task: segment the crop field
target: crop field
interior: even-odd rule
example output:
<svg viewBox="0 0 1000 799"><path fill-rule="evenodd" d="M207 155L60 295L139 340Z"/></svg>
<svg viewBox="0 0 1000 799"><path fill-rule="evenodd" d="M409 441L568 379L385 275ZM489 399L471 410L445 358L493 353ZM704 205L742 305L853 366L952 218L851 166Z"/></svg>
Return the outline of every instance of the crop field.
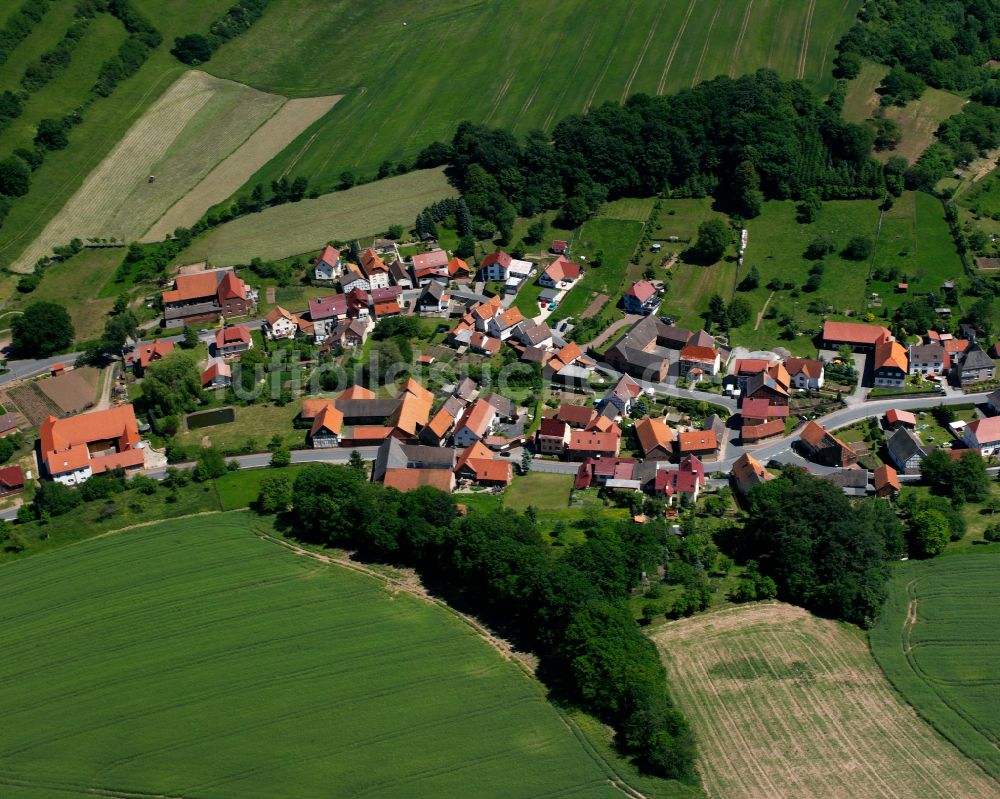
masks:
<svg viewBox="0 0 1000 799"><path fill-rule="evenodd" d="M135 240L150 229L144 240L159 240L179 226L192 224L214 203L229 196L251 174L334 103L337 98L292 101L296 104L285 112L285 99L195 71L186 72L134 125L12 267L16 270L29 271L38 258L72 238L108 238L124 241Z"/></svg>
<svg viewBox="0 0 1000 799"><path fill-rule="evenodd" d="M64 150L47 154L45 163L33 173L31 192L17 201L0 231L0 266L9 266L40 233L76 192L87 177L120 141L143 113L188 69L168 53L174 36L207 28L210 22L231 5L230 0L174 0L170 4L157 0L136 0L136 6L164 35L164 45L154 51L137 74L123 81L110 97L97 100L86 110L82 124L74 127L70 137L70 145ZM51 93L52 86L59 83L58 102L75 108L87 99L85 91L93 81L98 64L118 46L124 35L120 22L107 20L95 19L83 42L74 52L72 66L38 94L57 99ZM70 0L58 0L49 13L0 69L0 81L16 83L26 66L21 53L30 53L33 59L60 38L68 26L73 4ZM31 112L40 118L63 113L63 107L47 103ZM61 20L51 12L64 7L69 10ZM87 66L94 59L93 73L86 81ZM69 95L71 84L70 80L80 94Z"/></svg>
<svg viewBox="0 0 1000 799"><path fill-rule="evenodd" d="M935 132L943 120L958 113L967 101L959 95L933 88L927 88L921 97L901 108L893 106L882 109L885 118L895 122L900 126L901 139L896 149L876 153L875 157L884 162L891 156L900 156L913 164L933 141ZM879 108L879 97L876 90L889 69L885 66L871 62L865 62L859 75L849 83L844 106L844 118L851 122L860 123L872 118Z"/></svg>
<svg viewBox="0 0 1000 799"><path fill-rule="evenodd" d="M805 78L824 91L832 85L830 73L834 45L849 26L862 0L815 0L793 3L782 0L632 0L608 5L578 0L556 3L534 0L463 2L459 0L377 0L360 5L343 0L287 0L273 4L251 31L228 45L205 67L215 74L287 96L344 94L344 99L314 132L301 136L257 176L269 182L295 163L294 171L308 175L323 189L333 188L345 168L371 175L382 161L411 158L433 139L449 139L462 119L503 126L522 134L532 129L551 130L561 117L609 100L620 101L637 92L662 95L720 75L737 75L771 66L784 76ZM352 41L352 56L331 68L327 59L302 55L324 53L332 41Z"/></svg>
<svg viewBox="0 0 1000 799"><path fill-rule="evenodd" d="M894 571L889 588L889 597L879 622L870 635L872 650L881 667L901 695L946 738L1000 781L1000 678L995 667L1000 653L1000 621L995 610L1000 599L1000 548L993 546L991 551L903 564ZM993 784L990 796L1000 794L1000 786Z"/></svg>
<svg viewBox="0 0 1000 799"><path fill-rule="evenodd" d="M256 796L481 797L621 797L608 764L580 741L534 680L501 656L456 615L406 590L331 562L301 555L258 533L248 513L233 513L176 520L91 541L65 550L4 565L0 609L5 644L0 652L2 791L5 797L78 796L198 796L206 799Z"/></svg>
<svg viewBox="0 0 1000 799"><path fill-rule="evenodd" d="M411 226L420 210L436 201L457 194L440 169L422 170L310 199L274 207L229 222L198 238L183 254L181 260L187 262L206 259L216 265L247 264L252 257L274 260L320 249L330 240L342 240L385 231L393 222Z"/></svg>
<svg viewBox="0 0 1000 799"><path fill-rule="evenodd" d="M798 799L846 799L864 797L911 799L996 796L998 785L942 738L900 699L874 662L862 637L847 627L811 616L804 610L777 602L739 607L666 624L653 636L663 655L675 699L690 720L699 741L699 769L708 795L733 799L769 799L794 796Z"/></svg>
<svg viewBox="0 0 1000 799"><path fill-rule="evenodd" d="M825 258L821 287L815 292L802 291L812 265L803 255L810 242L821 235L842 248L852 236L861 235L875 241L879 213L877 201L827 201L815 223L802 225L796 219L796 205L791 202L766 202L762 215L748 223L748 244L740 279L755 265L761 276L759 288L738 294L749 301L754 311L750 323L734 330L733 341L758 350L778 343L798 354L814 354L810 333L819 329L828 308L832 317L861 316L869 311L881 318L911 296L939 290L944 281L964 275L961 263L954 246L940 201L927 193L905 192L884 215L873 259L860 262L845 260L837 252ZM674 302L688 302L693 290L677 280L689 267L678 263L665 306L674 312ZM807 333L792 340L782 340L778 320L786 313L794 319L798 329ZM865 282L870 269L897 269L898 280ZM729 302L736 281L713 286ZM775 278L792 283L794 288L772 291L767 285ZM895 293L898 281L909 283L908 293ZM869 295L872 291L880 296L880 306L872 305ZM701 310L708 304L702 291ZM766 310L758 325L757 316L766 306ZM721 263L707 269L717 270Z"/></svg>

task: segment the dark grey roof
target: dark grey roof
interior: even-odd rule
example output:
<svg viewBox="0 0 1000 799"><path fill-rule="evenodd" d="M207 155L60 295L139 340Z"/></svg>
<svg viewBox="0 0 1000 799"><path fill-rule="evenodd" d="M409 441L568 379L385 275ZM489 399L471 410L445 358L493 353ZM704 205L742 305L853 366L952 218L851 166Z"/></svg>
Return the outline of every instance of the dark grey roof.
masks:
<svg viewBox="0 0 1000 799"><path fill-rule="evenodd" d="M704 430L712 430L716 432L717 437L721 438L724 433L725 428L725 424L721 418L716 414L712 414L704 420L703 427Z"/></svg>
<svg viewBox="0 0 1000 799"><path fill-rule="evenodd" d="M364 399L348 400L335 400L335 407L344 414L345 419L366 418L387 418L395 412L400 403L400 399Z"/></svg>
<svg viewBox="0 0 1000 799"><path fill-rule="evenodd" d="M980 369L987 369L996 367L994 362L978 344L972 344L965 353L960 366L963 370Z"/></svg>
<svg viewBox="0 0 1000 799"><path fill-rule="evenodd" d="M477 389L477 384L473 379L466 377L457 385L453 393L455 396L467 401L473 397Z"/></svg>
<svg viewBox="0 0 1000 799"><path fill-rule="evenodd" d="M522 324L521 335L521 340L530 345L536 345L541 342L551 338L551 332L547 326L543 324L539 324L529 321Z"/></svg>
<svg viewBox="0 0 1000 799"><path fill-rule="evenodd" d="M559 296L560 292L558 289L547 288L542 290L539 295L539 299L548 302L555 300Z"/></svg>
<svg viewBox="0 0 1000 799"><path fill-rule="evenodd" d="M901 427L889 439L887 445L888 451L898 465L902 466L917 453L925 454L926 450L914 433L907 429Z"/></svg>
<svg viewBox="0 0 1000 799"><path fill-rule="evenodd" d="M691 335L687 343L693 345L715 348L716 344L715 339L703 329L691 334Z"/></svg>
<svg viewBox="0 0 1000 799"><path fill-rule="evenodd" d="M421 445L403 444L397 439L389 437L380 445L373 464L372 479L380 482L388 469L407 468L433 468L450 469L454 468L455 452L452 448Z"/></svg>
<svg viewBox="0 0 1000 799"><path fill-rule="evenodd" d="M851 489L867 489L869 481L869 473L866 469L848 468L842 468L823 477L844 490Z"/></svg>
<svg viewBox="0 0 1000 799"><path fill-rule="evenodd" d="M429 298L435 303L439 302L444 292L444 286L435 280L431 280L422 290L418 298L418 303L424 303Z"/></svg>
<svg viewBox="0 0 1000 799"><path fill-rule="evenodd" d="M544 360L547 352L545 348L533 346L525 347L520 359L529 362L541 364Z"/></svg>
<svg viewBox="0 0 1000 799"><path fill-rule="evenodd" d="M508 418L513 416L516 412L516 406L512 401L501 395L494 393L490 393L485 399L497 412L502 417Z"/></svg>
<svg viewBox="0 0 1000 799"><path fill-rule="evenodd" d="M633 472L633 479L637 480L643 487L650 486L654 481L660 462L653 460L649 460L635 465Z"/></svg>
<svg viewBox="0 0 1000 799"><path fill-rule="evenodd" d="M987 395L987 401L995 407L1000 407L1000 389L998 389Z"/></svg>
<svg viewBox="0 0 1000 799"><path fill-rule="evenodd" d="M463 399L457 396L452 396L447 398L439 410L445 410L452 418L456 418L465 410L465 403Z"/></svg>
<svg viewBox="0 0 1000 799"><path fill-rule="evenodd" d="M926 344L911 345L909 352L910 361L918 361L922 362L938 360L939 361L943 360L945 350L943 344L931 342Z"/></svg>
<svg viewBox="0 0 1000 799"><path fill-rule="evenodd" d="M654 325L655 331L657 337L666 341L683 345L688 343L692 337L692 332L686 329L672 325L668 325L651 319Z"/></svg>

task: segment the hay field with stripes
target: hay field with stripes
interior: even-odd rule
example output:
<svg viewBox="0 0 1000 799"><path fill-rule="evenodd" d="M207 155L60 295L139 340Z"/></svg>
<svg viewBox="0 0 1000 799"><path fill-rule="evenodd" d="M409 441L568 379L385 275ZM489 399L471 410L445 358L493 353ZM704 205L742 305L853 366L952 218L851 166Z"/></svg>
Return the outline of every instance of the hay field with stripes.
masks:
<svg viewBox="0 0 1000 799"><path fill-rule="evenodd" d="M283 95L344 94L344 99L309 136L302 136L258 175L266 181L281 175L291 162L319 186L330 190L346 168L370 175L382 161L411 157L432 140L450 138L459 121L483 122L524 133L535 128L550 131L561 118L607 100L619 101L634 93L667 94L720 75L738 76L768 66L787 78L803 78L821 90L829 89L834 45L851 24L861 0L623 0L611 3L570 0L554 3L543 0L484 0L472 3L455 0L371 0L362 11L352 3L320 0L284 0L274 4L250 32L228 45L206 67L211 73ZM352 58L329 63L322 57L303 59L301 53L323 53L331 41L352 40Z"/></svg>
<svg viewBox="0 0 1000 799"><path fill-rule="evenodd" d="M999 785L944 739L903 702L878 668L862 636L847 626L815 617L800 608L779 603L764 603L729 609L667 624L654 637L662 651L674 697L698 734L699 768L708 795L728 799L773 799L778 796L805 799L974 799L997 795Z"/></svg>
<svg viewBox="0 0 1000 799"><path fill-rule="evenodd" d="M246 512L193 517L111 535L0 567L0 794L9 799L45 797L188 797L230 799L257 797L434 797L453 796L606 799L623 796L601 760L579 740L536 681L494 649L454 613L366 574L299 554L253 528L256 519Z"/></svg>

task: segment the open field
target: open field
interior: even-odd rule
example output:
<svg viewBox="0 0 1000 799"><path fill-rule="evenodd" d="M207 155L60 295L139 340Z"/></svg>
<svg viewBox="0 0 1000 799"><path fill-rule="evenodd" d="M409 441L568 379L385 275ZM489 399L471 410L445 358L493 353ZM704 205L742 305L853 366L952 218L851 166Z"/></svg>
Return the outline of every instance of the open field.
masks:
<svg viewBox="0 0 1000 799"><path fill-rule="evenodd" d="M274 434L282 434L286 447L302 446L305 441L307 430L293 428L292 423L299 410L299 403L290 403L284 406L272 405L235 406L235 421L177 433L177 439L180 444L188 446L200 444L204 438L209 439L211 445L224 449L233 449L242 447L250 439L255 439L257 451L266 445Z"/></svg>
<svg viewBox="0 0 1000 799"><path fill-rule="evenodd" d="M288 100L244 142L210 172L192 189L174 204L142 237L142 242L160 241L179 227L189 227L196 223L208 209L228 198L253 174L282 150L286 144L333 107L340 97L331 96ZM190 152L185 149L184 156L190 159Z"/></svg>
<svg viewBox="0 0 1000 799"><path fill-rule="evenodd" d="M317 128L301 136L255 178L270 181L295 164L293 172L310 176L322 190L333 188L344 168L371 175L382 161L411 158L433 139L449 140L458 122L466 119L510 128L520 135L535 128L551 131L560 118L608 100L619 101L634 93L664 94L719 75L738 75L768 66L788 78L803 77L824 90L832 85L830 70L834 44L850 25L861 0L819 0L800 4L774 0L690 0L667 4L645 0L607 5L577 0L552 4L537 0L469 4L453 0L351 3L320 0L286 0L273 4L251 31L229 44L205 66L215 74L285 95L345 94L345 98ZM352 57L329 69L327 59L302 57L326 51L330 41L352 41Z"/></svg>
<svg viewBox="0 0 1000 799"><path fill-rule="evenodd" d="M504 496L504 506L522 512L530 505L542 512L552 510L565 510L569 503L569 494L573 487L574 476L570 475L536 472L523 477L516 477Z"/></svg>
<svg viewBox="0 0 1000 799"><path fill-rule="evenodd" d="M422 170L306 200L274 207L232 221L218 227L196 240L182 255L181 260L187 262L206 259L215 265L246 263L255 255L269 261L320 249L330 240L341 240L384 231L393 223L411 225L420 211L435 201L457 194L440 169Z"/></svg>
<svg viewBox="0 0 1000 799"><path fill-rule="evenodd" d="M839 251L853 235L867 236L874 243L879 214L877 201L826 201L815 223L801 225L796 219L796 205L792 202L766 202L762 214L748 223L748 244L740 280L753 265L760 271L760 286L750 292L738 292L752 304L753 316L749 323L733 331L733 341L755 349L775 344L781 338L780 315L789 314L800 331L818 331L829 308L831 317L862 316L870 310L877 318L890 311L908 296L894 293L895 282L877 282L866 285L869 268L899 269L899 280L909 280L911 294L938 290L945 279L962 277L962 268L951 239L940 202L928 194L905 192L885 214L873 261L851 261L840 258ZM803 254L810 243L821 235L836 244L838 252L825 257L821 287L815 292L802 291L812 265ZM780 345L806 353L812 346L807 335ZM778 318L764 318L755 331L756 316L770 296L767 316L777 310ZM767 285L774 279L790 282L793 288L772 292ZM869 309L869 292L879 292L883 305ZM675 282L670 293L682 295Z"/></svg>
<svg viewBox="0 0 1000 799"><path fill-rule="evenodd" d="M0 660L6 679L0 689L3 793L10 797L110 795L229 797L288 795L299 797L358 796L617 797L608 766L576 737L533 680L487 645L459 617L404 590L387 590L385 582L340 566L298 554L256 534L253 517L239 513L171 521L3 566L2 621L5 634Z"/></svg>
<svg viewBox="0 0 1000 799"><path fill-rule="evenodd" d="M187 69L168 53L174 36L208 28L211 21L231 5L230 0L176 0L168 4L155 0L136 0L135 5L163 34L164 44L153 52L138 73L120 83L111 97L98 99L86 111L82 124L75 126L70 136L70 146L64 150L48 153L44 164L32 174L32 186L28 195L18 199L0 231L0 266L9 266L40 233L80 187L85 179L120 141L129 129L143 114ZM99 41L85 42L75 51L73 65L56 81L65 79L68 73L75 73L84 47L100 61L116 48L123 34L117 20L111 26L102 21L99 29L112 31L112 35ZM25 63L18 57L19 48L2 70L16 70L15 80L20 77ZM68 25L61 22L48 32L51 37L43 49L56 41L65 31ZM72 97L73 108L83 102L86 95ZM38 28L21 47L43 32ZM69 100L68 95L60 94L61 102ZM70 2L59 2L59 6L73 6ZM47 16L42 26L49 24ZM45 111L42 116L53 115Z"/></svg>
<svg viewBox="0 0 1000 799"><path fill-rule="evenodd" d="M789 797L804 799L867 797L910 799L996 796L998 786L905 705L876 666L862 637L848 627L814 617L803 610L777 602L739 607L666 624L654 636L663 654L675 700L691 721L699 742L699 767L708 795L730 799Z"/></svg>
<svg viewBox="0 0 1000 799"><path fill-rule="evenodd" d="M1000 632L996 610L1000 595L1000 547L993 546L991 551L902 564L895 569L891 582L889 597L878 625L871 632L871 646L878 663L905 699L958 748L1000 781L1000 684L995 665L1000 654ZM1000 787L994 785L992 795L1000 794Z"/></svg>
<svg viewBox="0 0 1000 799"><path fill-rule="evenodd" d="M903 107L890 106L881 109L884 117L897 123L900 127L901 139L896 149L876 153L877 159L885 161L892 156L900 156L913 164L933 141L937 128L944 119L959 113L967 100L953 93L928 87L918 101L911 102ZM875 91L889 70L886 66L866 61L859 76L849 83L844 106L844 116L848 121L860 123L870 119L880 110L879 96Z"/></svg>
<svg viewBox="0 0 1000 799"><path fill-rule="evenodd" d="M179 226L192 224L214 203L226 198L287 142L333 105L337 97L295 101L290 109L283 98L191 70L183 75L132 127L116 147L87 178L81 187L14 264L14 270L30 271L37 259L72 238L108 238L131 242L150 229L144 240L159 240Z"/></svg>

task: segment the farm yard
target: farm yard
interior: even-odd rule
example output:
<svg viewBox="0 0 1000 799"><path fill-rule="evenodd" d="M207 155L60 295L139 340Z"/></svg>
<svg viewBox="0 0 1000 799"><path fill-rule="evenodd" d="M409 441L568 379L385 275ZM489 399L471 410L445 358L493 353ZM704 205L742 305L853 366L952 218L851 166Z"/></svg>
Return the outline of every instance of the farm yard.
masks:
<svg viewBox="0 0 1000 799"><path fill-rule="evenodd" d="M17 271L30 271L37 259L73 238L107 238L128 242L151 230L146 240L160 239L178 227L193 224L213 204L230 196L251 174L334 103L337 97L301 101L282 115L285 99L195 71L186 72L132 127L106 159L87 178L80 188L12 267ZM308 114L298 106L306 102Z"/></svg>
<svg viewBox="0 0 1000 799"><path fill-rule="evenodd" d="M1000 736L1000 684L995 667L1000 651L996 609L1000 594L1000 550L994 545L992 551L902 564L895 569L889 588L889 597L878 625L871 632L872 649L878 663L901 695L944 736L991 775L1000 781L1000 755L996 746ZM994 784L991 795L1000 791Z"/></svg>
<svg viewBox="0 0 1000 799"><path fill-rule="evenodd" d="M411 158L434 139L448 140L461 120L504 126L521 135L535 128L550 132L561 117L609 100L620 101L637 92L662 95L720 75L738 75L768 66L788 78L804 78L821 90L830 89L834 46L860 7L861 0L815 0L806 4L775 0L687 0L667 4L645 0L608 6L577 0L553 4L535 0L466 4L457 0L368 2L363 9L346 3L334 6L314 0L287 0L270 8L250 32L227 45L204 67L214 74L286 96L341 94L345 97L314 132L300 137L253 179L268 182L293 167L325 191L335 186L343 169L370 176L382 162ZM331 39L352 41L352 58L330 71L323 59L303 59L302 52L321 52ZM419 80L399 80L402 64ZM285 46L293 33L297 47Z"/></svg>
<svg viewBox="0 0 1000 799"><path fill-rule="evenodd" d="M699 769L708 795L732 799L791 797L810 799L881 796L888 799L973 798L996 795L998 785L939 736L911 708L903 703L875 664L862 637L835 622L820 619L788 604L764 603L724 610L666 624L654 636L664 657L676 701L692 723L699 742Z"/></svg>
<svg viewBox="0 0 1000 799"><path fill-rule="evenodd" d="M92 541L63 551L3 565L1 669L10 677L0 687L0 748L6 764L0 779L5 796L145 795L219 797L285 794L303 798L336 795L435 797L467 795L517 797L560 796L612 798L623 794L610 783L614 773L545 699L541 686L488 645L455 614L423 599L403 577L391 583L287 549L243 512L177 520Z"/></svg>
<svg viewBox="0 0 1000 799"><path fill-rule="evenodd" d="M252 257L274 260L321 249L329 240L343 240L384 231L389 225L402 222L410 225L421 210L435 201L457 194L440 169L422 170L306 200L273 207L223 224L197 239L182 255L180 262L207 260L218 266L249 262Z"/></svg>

